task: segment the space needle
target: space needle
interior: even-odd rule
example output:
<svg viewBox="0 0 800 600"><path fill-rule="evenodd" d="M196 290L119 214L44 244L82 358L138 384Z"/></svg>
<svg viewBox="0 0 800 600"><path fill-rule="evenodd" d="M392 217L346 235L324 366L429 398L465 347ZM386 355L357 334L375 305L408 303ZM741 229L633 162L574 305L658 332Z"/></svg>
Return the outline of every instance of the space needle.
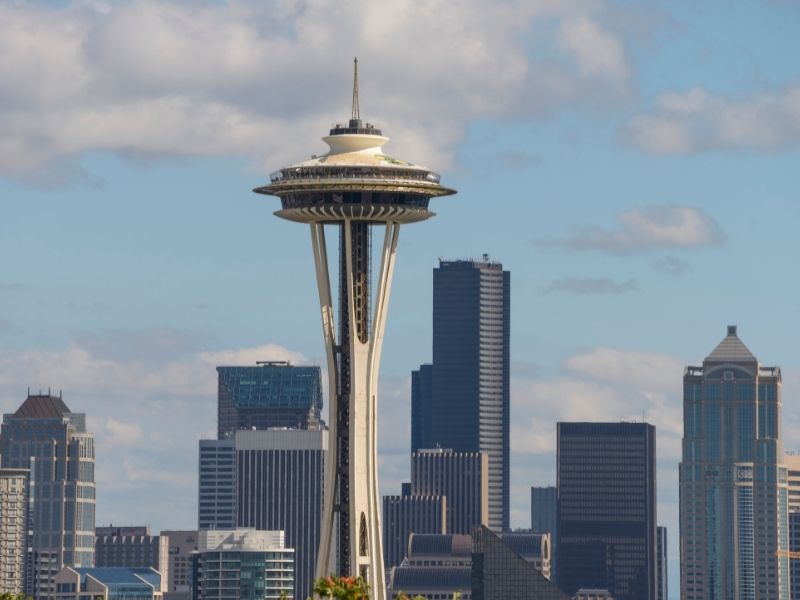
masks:
<svg viewBox="0 0 800 600"><path fill-rule="evenodd" d="M377 126L360 120L358 88L358 64L355 58L351 119L346 125L337 123L323 140L329 147L328 153L274 172L268 185L254 189L256 193L279 196L282 208L274 213L287 220L309 224L316 271L329 380L330 432L320 537L316 570L317 578L333 573L365 577L374 599L385 600L385 583L381 534L377 457L377 405L379 368L400 225L422 221L435 215L428 208L430 198L455 194L455 190L440 185L439 175L424 167L385 155L382 148L389 141ZM334 306L325 227L338 233L338 301ZM373 282L372 231L382 232L382 248L376 266L377 280Z"/></svg>

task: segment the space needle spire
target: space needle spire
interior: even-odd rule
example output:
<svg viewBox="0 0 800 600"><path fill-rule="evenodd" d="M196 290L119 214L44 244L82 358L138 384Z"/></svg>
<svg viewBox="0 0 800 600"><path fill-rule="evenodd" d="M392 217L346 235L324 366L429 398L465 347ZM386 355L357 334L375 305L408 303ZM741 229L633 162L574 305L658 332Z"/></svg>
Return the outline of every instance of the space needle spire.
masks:
<svg viewBox="0 0 800 600"><path fill-rule="evenodd" d="M354 69L353 84L352 107L352 112L351 121L359 122L360 120L359 98L358 81L358 61L357 57L354 57Z"/></svg>
<svg viewBox="0 0 800 600"><path fill-rule="evenodd" d="M317 578L334 573L346 576L363 576L368 582L373 600L385 600L385 582L381 533L377 441L378 376L400 225L423 221L435 215L428 208L430 198L455 194L455 190L440 185L439 175L422 166L385 155L382 148L389 141L377 126L360 120L358 90L358 59L354 61L352 113L348 125L335 124L323 139L330 149L326 154L278 170L270 176L270 183L253 191L278 197L282 204L277 217L310 225L329 381L329 435L320 541L316 570ZM329 261L326 230L338 234L337 256ZM373 231L379 232L383 243L376 248L377 278L373 277ZM332 267L338 284L338 302L334 307L331 274Z"/></svg>

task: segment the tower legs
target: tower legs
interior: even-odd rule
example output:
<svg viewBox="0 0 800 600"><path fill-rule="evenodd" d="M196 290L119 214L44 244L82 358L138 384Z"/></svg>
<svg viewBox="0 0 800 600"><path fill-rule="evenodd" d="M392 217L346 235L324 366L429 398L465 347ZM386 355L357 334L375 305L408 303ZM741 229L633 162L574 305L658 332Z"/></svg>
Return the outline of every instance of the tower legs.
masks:
<svg viewBox="0 0 800 600"><path fill-rule="evenodd" d="M327 253L323 223L311 223L311 231L329 376L330 430L320 542L317 563L317 578L336 572L341 575L362 576L368 581L373 600L385 600L385 588L377 465L377 396L379 367L399 231L399 223L386 222L373 313L369 315L371 275L369 229L377 225L347 219L340 224L340 280L339 337L336 337Z"/></svg>

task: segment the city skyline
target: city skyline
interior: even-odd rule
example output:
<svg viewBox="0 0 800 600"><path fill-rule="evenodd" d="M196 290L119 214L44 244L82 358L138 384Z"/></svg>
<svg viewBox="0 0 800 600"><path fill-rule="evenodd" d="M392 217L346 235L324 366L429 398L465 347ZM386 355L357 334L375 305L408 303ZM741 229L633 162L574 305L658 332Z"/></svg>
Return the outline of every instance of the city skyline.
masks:
<svg viewBox="0 0 800 600"><path fill-rule="evenodd" d="M488 253L511 272L511 525L529 526L530 487L555 483L555 423L559 420L646 420L658 427L659 521L670 529L670 589L676 595L682 366L699 363L725 325L735 324L765 364L781 364L784 378L784 435L787 450L800 448L800 408L791 400L799 394L800 360L791 334L800 324L800 288L790 275L798 246L797 117L797 8L787 3L625 5L608 2L560 8L510 2L503 11L472 1L457 12L414 6L293 9L286 13L249 4L210 3L192 14L175 3L132 1L124 6L53 2L0 6L1 70L11 92L0 95L0 123L7 144L0 147L0 325L0 412L13 412L30 390L62 389L68 406L86 415L97 444L98 522L150 523L154 530L194 526L197 437L215 437L216 366L290 359L294 364L323 365L310 250L284 251L308 245L305 233L272 217L273 206L248 191L265 180L267 165L286 164L325 149L313 140L349 106L345 87L353 54L361 58L364 109L395 136L386 149L436 169L460 194L435 208L440 217L403 232L381 375L381 494L396 494L409 473L410 371L429 361L432 272L438 257L469 258ZM737 274L750 271L770 282L769 294ZM155 45L155 38L184 40L187 52ZM754 126L733 127L746 112ZM166 507L139 500L166 497Z"/></svg>

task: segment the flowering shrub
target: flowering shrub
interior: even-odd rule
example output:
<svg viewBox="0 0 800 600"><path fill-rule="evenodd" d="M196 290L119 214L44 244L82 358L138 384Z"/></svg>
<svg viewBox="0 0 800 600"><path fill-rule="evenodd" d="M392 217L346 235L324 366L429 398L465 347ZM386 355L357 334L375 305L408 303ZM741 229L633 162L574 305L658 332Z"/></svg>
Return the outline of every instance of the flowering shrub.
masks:
<svg viewBox="0 0 800 600"><path fill-rule="evenodd" d="M369 587L365 580L361 577L348 577L331 575L317 580L314 585L313 592L322 598L333 598L337 600L369 600Z"/></svg>

